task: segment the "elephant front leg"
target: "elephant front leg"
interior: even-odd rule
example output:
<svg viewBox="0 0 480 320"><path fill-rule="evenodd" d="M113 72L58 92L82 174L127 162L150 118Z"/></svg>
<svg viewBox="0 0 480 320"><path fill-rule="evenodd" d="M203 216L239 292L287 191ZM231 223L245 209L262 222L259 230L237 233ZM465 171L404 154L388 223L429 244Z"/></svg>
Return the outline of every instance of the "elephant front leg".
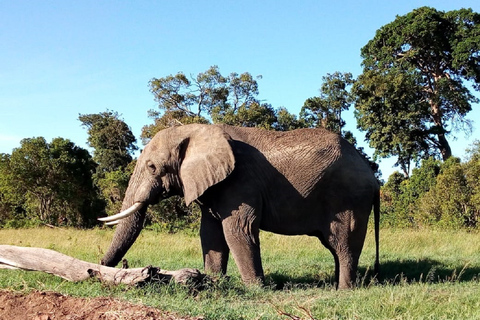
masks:
<svg viewBox="0 0 480 320"><path fill-rule="evenodd" d="M221 221L213 217L208 213L204 212L202 215L200 231L201 242L204 260L204 268L207 273L214 274L226 274L229 254L229 248L226 242Z"/></svg>
<svg viewBox="0 0 480 320"><path fill-rule="evenodd" d="M247 284L262 284L264 281L264 274L262 265L260 252L259 229L258 217L254 216L252 208L241 208L239 212L231 213L233 214L223 220L223 228L226 240L241 275L243 282Z"/></svg>

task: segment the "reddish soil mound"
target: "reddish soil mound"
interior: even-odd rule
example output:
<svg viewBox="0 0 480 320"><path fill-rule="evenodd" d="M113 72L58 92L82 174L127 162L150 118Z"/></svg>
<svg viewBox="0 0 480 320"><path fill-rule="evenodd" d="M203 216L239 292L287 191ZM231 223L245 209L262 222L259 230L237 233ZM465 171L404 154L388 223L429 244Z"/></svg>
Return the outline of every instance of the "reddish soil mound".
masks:
<svg viewBox="0 0 480 320"><path fill-rule="evenodd" d="M76 298L67 296L53 292L33 292L26 295L8 291L0 291L0 320L55 320L59 319L74 320L116 320L120 319L125 320L129 319L142 320L177 320L181 319L190 320L198 320L202 318L182 318L170 313L164 312L154 308L133 304L110 298Z"/></svg>

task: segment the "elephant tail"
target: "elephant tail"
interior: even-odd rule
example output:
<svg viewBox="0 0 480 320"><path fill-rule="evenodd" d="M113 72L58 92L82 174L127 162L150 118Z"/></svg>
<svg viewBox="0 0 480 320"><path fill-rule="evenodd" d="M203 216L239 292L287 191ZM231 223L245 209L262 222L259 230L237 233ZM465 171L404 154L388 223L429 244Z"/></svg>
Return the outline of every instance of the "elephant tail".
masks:
<svg viewBox="0 0 480 320"><path fill-rule="evenodd" d="M375 195L374 204L373 203L374 215L374 222L376 254L374 269L375 275L379 275L380 270L379 251L379 244L380 238L379 240L380 209L380 190L378 190Z"/></svg>

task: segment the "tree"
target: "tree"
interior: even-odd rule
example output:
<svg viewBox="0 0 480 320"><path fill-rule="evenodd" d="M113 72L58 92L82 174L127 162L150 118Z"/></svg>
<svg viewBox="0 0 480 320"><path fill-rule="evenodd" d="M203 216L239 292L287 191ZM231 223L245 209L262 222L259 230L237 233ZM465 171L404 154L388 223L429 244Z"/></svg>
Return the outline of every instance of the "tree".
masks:
<svg viewBox="0 0 480 320"><path fill-rule="evenodd" d="M57 224L60 218L68 224L78 226L91 226L95 223L97 214L101 209L93 183L92 178L96 165L87 150L78 147L68 140L60 138L53 139L51 143L47 143L43 137L23 139L20 147L13 150L11 156L2 158L3 166L8 166L9 174L6 178L9 182L1 184L9 187L8 192L1 192L9 195L8 199L15 206L23 209L27 217L51 224Z"/></svg>
<svg viewBox="0 0 480 320"><path fill-rule="evenodd" d="M133 160L124 168L120 168L113 171L98 173L94 174L94 183L98 188L103 199L106 205L105 210L107 214L114 214L121 211L122 202L131 176L137 160Z"/></svg>
<svg viewBox="0 0 480 320"><path fill-rule="evenodd" d="M89 114L79 115L79 119L83 126L87 127L89 136L88 140L88 144L94 148L94 159L98 164L97 171L94 177L94 181L100 192L106 204L105 210L108 214L117 213L121 208L121 203L131 175L134 165L132 167L132 153L138 149L136 145L136 139L128 125L122 120L117 112L109 111L96 114Z"/></svg>
<svg viewBox="0 0 480 320"><path fill-rule="evenodd" d="M281 107L276 110L276 122L274 125L274 129L278 131L288 131L300 128L306 128L307 126L303 118L297 119L297 115L291 114L285 107Z"/></svg>
<svg viewBox="0 0 480 320"><path fill-rule="evenodd" d="M80 114L79 119L88 130L88 145L94 149L94 160L98 163L97 172L109 172L124 168L132 161L132 153L138 149L136 145L136 139L127 124L122 120L117 112L107 111L96 114Z"/></svg>
<svg viewBox="0 0 480 320"><path fill-rule="evenodd" d="M351 73L344 73L336 72L333 74L328 74L322 78L323 83L320 89L320 96L307 99L304 104L301 110L300 116L306 122L309 127L322 127L334 132L341 134L346 123L342 118L342 112L348 110L353 102L349 89L353 85L354 81Z"/></svg>
<svg viewBox="0 0 480 320"><path fill-rule="evenodd" d="M377 31L375 36L361 51L364 69L353 88L356 99L356 115L359 129L366 131L366 137L375 151L375 157L383 157L394 156L398 157L397 163L408 176L410 162L435 156L445 160L451 156L451 150L446 136L451 132L463 128L468 132L470 124L464 117L479 100L470 93L466 83L471 83L475 90L480 90L480 15L470 9L466 9L444 12L427 7L422 7L397 18Z"/></svg>
<svg viewBox="0 0 480 320"><path fill-rule="evenodd" d="M299 127L300 122L284 108L276 110L269 104L261 102L258 98L259 93L257 80L260 76L255 78L248 72L240 74L234 72L227 76L223 76L220 72L218 66L212 66L208 70L197 75L188 77L181 73L161 78L154 78L148 83L158 105L159 111L149 110L149 116L154 119L154 124L146 126L142 129L142 140L145 144L159 131L167 127L178 124L201 123L223 123L233 125L282 130ZM292 120L292 124L286 124L288 120ZM281 118L279 123L279 114Z"/></svg>
<svg viewBox="0 0 480 320"><path fill-rule="evenodd" d="M471 192L470 200L471 212L471 216L470 220L476 222L476 226L478 227L480 223L480 140L476 140L473 144L471 149L467 150L469 157L468 161L465 166L465 174L470 194Z"/></svg>
<svg viewBox="0 0 480 320"><path fill-rule="evenodd" d="M273 129L277 119L275 111L271 105L265 103L261 104L257 102L253 102L248 104L243 104L235 108L229 107L222 110L219 108L212 109L212 116L214 123L221 123L246 127L257 127L267 129Z"/></svg>
<svg viewBox="0 0 480 320"><path fill-rule="evenodd" d="M381 197L382 213L386 214L383 219L388 224L396 226L417 226L419 221L418 211L419 206L422 202L422 196L431 190L435 186L437 177L440 171L441 164L440 161L433 158L422 160L420 167L414 169L411 177L408 178L398 172L393 173L389 178L387 183L381 188Z"/></svg>
<svg viewBox="0 0 480 320"><path fill-rule="evenodd" d="M8 222L8 221L21 220L25 218L25 210L23 209L25 200L23 194L16 189L18 185L14 179L10 163L10 155L1 153L0 156L0 226Z"/></svg>
<svg viewBox="0 0 480 320"><path fill-rule="evenodd" d="M466 173L467 165L460 162L459 158L451 157L442 165L441 172L436 179L436 184L419 200L419 220L425 224L435 224L444 227L456 228L463 227L476 227L479 216L479 211L472 202L472 198L474 189L470 186ZM477 174L476 179L480 178Z"/></svg>

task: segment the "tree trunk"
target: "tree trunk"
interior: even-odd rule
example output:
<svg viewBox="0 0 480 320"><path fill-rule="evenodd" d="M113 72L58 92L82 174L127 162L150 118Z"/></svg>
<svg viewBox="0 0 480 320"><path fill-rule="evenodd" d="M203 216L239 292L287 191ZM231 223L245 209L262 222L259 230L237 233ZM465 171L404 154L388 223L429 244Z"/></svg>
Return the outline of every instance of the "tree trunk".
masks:
<svg viewBox="0 0 480 320"><path fill-rule="evenodd" d="M448 159L452 155L450 146L446 138L445 133L444 127L442 119L442 112L439 106L436 104L432 102L431 104L431 108L434 125L441 130L437 135L439 146L440 152L444 161Z"/></svg>
<svg viewBox="0 0 480 320"><path fill-rule="evenodd" d="M40 248L9 246L11 245L0 245L0 268L13 269L21 269L31 271L40 271L52 274L73 282L82 281L93 277L98 279L103 282L117 284L138 284L155 281L158 282L167 282L171 280L181 284L191 283L200 283L207 277L196 269L186 268L174 271L163 270L159 268L150 266L144 268L122 269L104 266L80 260L74 258L52 250Z"/></svg>
<svg viewBox="0 0 480 320"><path fill-rule="evenodd" d="M442 157L443 161L444 161L451 157L452 155L451 149L447 140L444 133L440 133L436 136L438 136L438 140L440 145L440 150Z"/></svg>

